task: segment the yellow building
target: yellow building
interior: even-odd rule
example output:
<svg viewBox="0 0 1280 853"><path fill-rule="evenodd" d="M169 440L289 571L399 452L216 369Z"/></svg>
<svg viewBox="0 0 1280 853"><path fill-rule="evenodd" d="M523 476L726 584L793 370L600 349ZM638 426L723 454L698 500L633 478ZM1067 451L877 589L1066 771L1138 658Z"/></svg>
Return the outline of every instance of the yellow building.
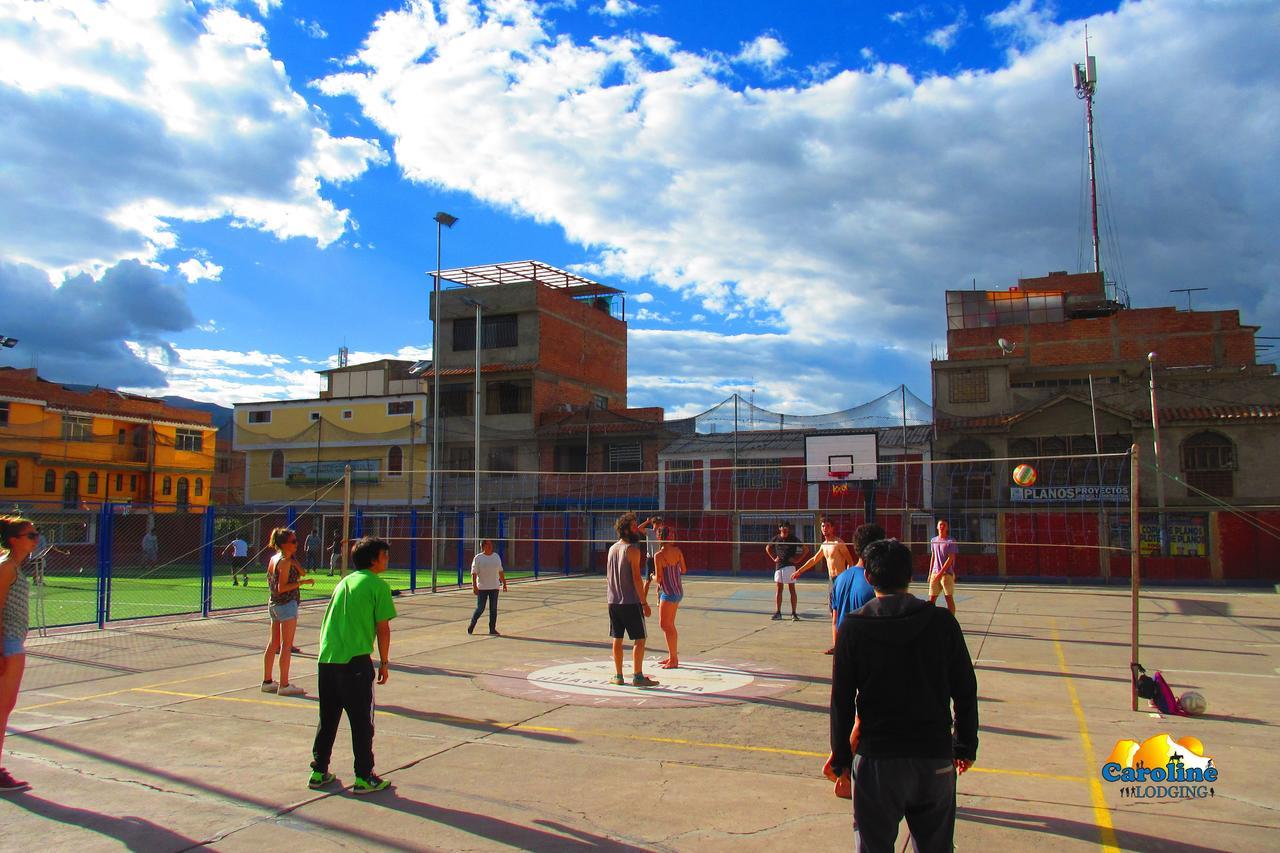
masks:
<svg viewBox="0 0 1280 853"><path fill-rule="evenodd" d="M342 478L345 465L351 465L353 496L362 505L407 505L428 495L429 481L426 471L430 449L425 437L429 414L420 379L410 374L411 361L386 360L322 371L327 386L319 398L236 404L234 414L234 450L246 454L245 501L250 504L281 504L311 499L323 504L340 504L343 497Z"/></svg>
<svg viewBox="0 0 1280 853"><path fill-rule="evenodd" d="M207 412L178 408L159 400L102 389L80 391L38 378L35 369L0 368L0 504L37 506L53 504L72 510L107 502L154 506L159 511L200 510L210 503L216 431Z"/></svg>

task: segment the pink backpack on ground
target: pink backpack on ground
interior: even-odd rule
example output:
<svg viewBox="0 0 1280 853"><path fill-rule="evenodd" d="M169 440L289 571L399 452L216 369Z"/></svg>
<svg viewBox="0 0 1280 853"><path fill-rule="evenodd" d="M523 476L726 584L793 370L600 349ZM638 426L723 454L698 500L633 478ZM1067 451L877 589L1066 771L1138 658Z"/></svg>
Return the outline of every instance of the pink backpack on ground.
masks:
<svg viewBox="0 0 1280 853"><path fill-rule="evenodd" d="M1149 699L1154 707L1161 713L1183 716L1189 716L1181 707L1172 689L1160 671L1156 671L1153 676L1148 676L1145 669L1139 663L1132 663L1131 669L1135 691L1139 697Z"/></svg>

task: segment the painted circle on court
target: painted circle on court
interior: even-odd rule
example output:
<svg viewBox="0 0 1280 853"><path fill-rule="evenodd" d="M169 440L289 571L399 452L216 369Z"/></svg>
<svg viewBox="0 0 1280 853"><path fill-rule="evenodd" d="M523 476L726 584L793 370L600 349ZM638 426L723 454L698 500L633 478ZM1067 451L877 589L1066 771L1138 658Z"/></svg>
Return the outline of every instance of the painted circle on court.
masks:
<svg viewBox="0 0 1280 853"><path fill-rule="evenodd" d="M630 660L628 656L625 672L628 684L613 685L614 667L609 658L561 658L483 674L476 680L483 688L499 694L538 701L590 706L667 708L739 703L776 696L799 689L808 679L773 670L748 661L722 658L682 660L677 669L660 669L656 658L645 662L646 675L659 681L656 687L643 688L630 685Z"/></svg>

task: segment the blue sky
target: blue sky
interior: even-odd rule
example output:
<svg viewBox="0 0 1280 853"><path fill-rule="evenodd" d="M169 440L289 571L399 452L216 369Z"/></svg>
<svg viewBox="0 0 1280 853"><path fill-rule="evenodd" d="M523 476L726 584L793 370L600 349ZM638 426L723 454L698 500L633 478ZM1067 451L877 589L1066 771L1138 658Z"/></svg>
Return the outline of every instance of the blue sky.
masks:
<svg viewBox="0 0 1280 853"><path fill-rule="evenodd" d="M928 399L930 354L944 343L943 291L959 287L1008 288L1020 277L1085 268L1082 111L1069 82L1088 28L1101 73L1097 105L1107 227L1103 265L1140 306L1182 303L1169 289L1208 285L1195 306L1233 309L1271 335L1280 325L1275 224L1280 208L1280 69L1273 57L1280 5L1262 0L1162 0L1134 3L677 2L614 0L394 2L24 2L0 0L0 111L12 118L0 150L0 295L8 306L0 332L22 340L0 363L38 367L47 378L229 402L315 395L321 370L345 342L355 359L430 354L426 295L435 258L435 210L461 218L443 240L446 267L534 258L595 277L629 292L631 402L689 415L741 390L766 407L802 415L854 406L903 383Z"/></svg>

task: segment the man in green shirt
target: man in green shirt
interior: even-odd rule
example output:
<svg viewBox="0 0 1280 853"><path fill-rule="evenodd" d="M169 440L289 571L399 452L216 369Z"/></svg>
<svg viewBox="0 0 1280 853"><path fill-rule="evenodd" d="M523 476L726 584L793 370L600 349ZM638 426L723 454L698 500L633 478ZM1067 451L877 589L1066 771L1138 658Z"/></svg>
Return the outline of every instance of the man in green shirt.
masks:
<svg viewBox="0 0 1280 853"><path fill-rule="evenodd" d="M382 539L365 536L354 543L351 554L354 570L340 581L334 591L323 620L318 657L319 724L313 745L312 771L309 783L310 788L321 788L336 780L328 767L341 716L346 711L351 732L355 775L353 794L368 794L384 789L391 783L373 774L373 699L374 669L371 655L376 637L379 656L377 684L385 684L388 679L390 620L396 616L390 587L380 575L388 568L390 545Z"/></svg>

